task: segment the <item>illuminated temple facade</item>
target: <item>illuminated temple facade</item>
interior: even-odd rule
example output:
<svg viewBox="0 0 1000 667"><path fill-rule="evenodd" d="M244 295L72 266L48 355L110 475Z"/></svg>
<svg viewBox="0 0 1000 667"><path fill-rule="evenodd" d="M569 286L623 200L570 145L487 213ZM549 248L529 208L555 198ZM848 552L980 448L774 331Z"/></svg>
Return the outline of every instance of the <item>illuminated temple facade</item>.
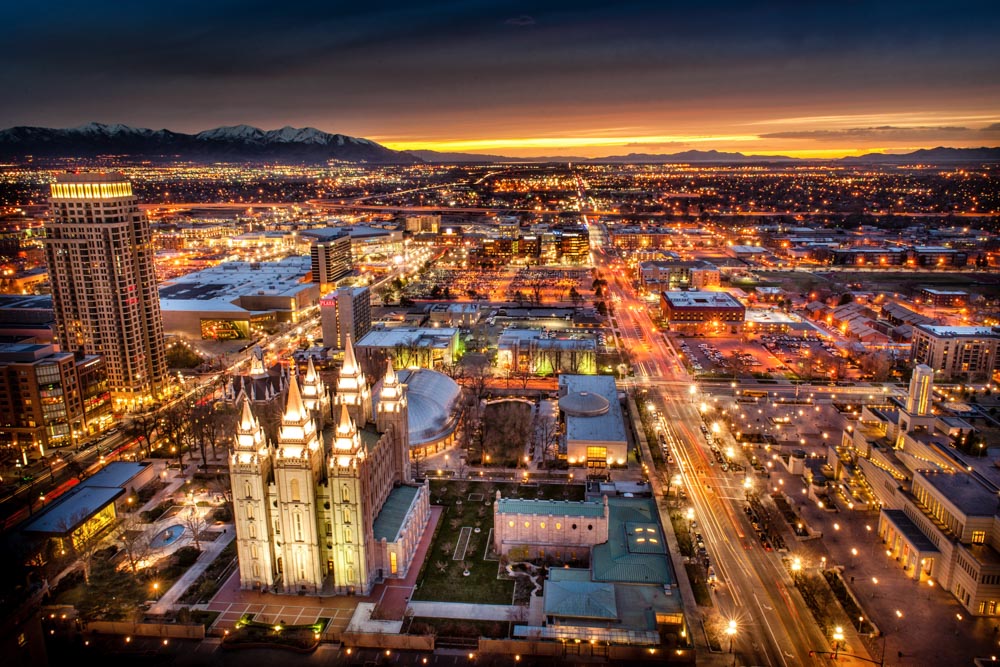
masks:
<svg viewBox="0 0 1000 667"><path fill-rule="evenodd" d="M353 347L349 345L336 384L333 433L326 443L317 426L317 408L309 409L297 376L291 375L276 442L267 440L248 397L241 399L241 414L229 459L242 589L319 595L368 594L374 584L386 578L405 577L430 515L428 486L413 484L410 472L406 389L388 363L378 408L373 411L369 382L356 362Z"/></svg>

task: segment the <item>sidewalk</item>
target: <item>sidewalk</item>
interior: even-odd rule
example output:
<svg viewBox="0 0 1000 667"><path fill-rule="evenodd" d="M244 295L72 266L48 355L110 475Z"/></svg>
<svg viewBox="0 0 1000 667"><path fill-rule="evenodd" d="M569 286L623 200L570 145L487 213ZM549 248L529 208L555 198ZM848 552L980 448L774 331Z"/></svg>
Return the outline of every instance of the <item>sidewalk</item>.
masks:
<svg viewBox="0 0 1000 667"><path fill-rule="evenodd" d="M226 524L223 528L222 533L218 538L211 542L203 540L199 541L202 551L197 560L168 590L164 591L160 597L150 608L148 613L156 615L165 613L177 605L177 601L213 562L219 554L236 536L231 524ZM185 535L179 542L181 546L191 545L194 541L185 528ZM172 551L179 547L171 545Z"/></svg>

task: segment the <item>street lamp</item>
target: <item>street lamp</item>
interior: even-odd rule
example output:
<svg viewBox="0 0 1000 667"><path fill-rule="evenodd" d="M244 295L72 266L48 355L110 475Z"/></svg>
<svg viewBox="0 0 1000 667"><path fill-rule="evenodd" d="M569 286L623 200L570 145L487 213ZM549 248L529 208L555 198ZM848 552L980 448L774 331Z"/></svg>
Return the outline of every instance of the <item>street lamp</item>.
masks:
<svg viewBox="0 0 1000 667"><path fill-rule="evenodd" d="M842 643L844 639L844 634L842 626L837 626L834 631L833 637L834 639L834 648L833 659L836 660Z"/></svg>
<svg viewBox="0 0 1000 667"><path fill-rule="evenodd" d="M159 599L159 593L158 595L159 587L159 582L154 582L152 585L154 595L154 599Z"/></svg>
<svg viewBox="0 0 1000 667"><path fill-rule="evenodd" d="M734 638L737 632L737 623L735 619L730 619L726 629L726 633L729 637L730 642L729 651L733 656L733 663L734 667L735 667L736 658L733 649L733 644Z"/></svg>
<svg viewBox="0 0 1000 667"><path fill-rule="evenodd" d="M795 557L793 560L791 567L793 574L793 578L796 585L798 585L799 578L799 574L802 568L801 558Z"/></svg>

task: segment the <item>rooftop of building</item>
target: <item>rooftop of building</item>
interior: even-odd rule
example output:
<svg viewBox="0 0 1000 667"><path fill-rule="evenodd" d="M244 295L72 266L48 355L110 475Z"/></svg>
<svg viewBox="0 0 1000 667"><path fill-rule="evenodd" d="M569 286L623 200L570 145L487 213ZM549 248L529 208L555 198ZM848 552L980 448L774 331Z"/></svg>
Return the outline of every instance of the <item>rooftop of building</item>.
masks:
<svg viewBox="0 0 1000 667"><path fill-rule="evenodd" d="M319 242L334 240L348 235L347 229L342 227L318 227L299 231L300 236L316 239Z"/></svg>
<svg viewBox="0 0 1000 667"><path fill-rule="evenodd" d="M533 499L500 498L496 504L496 510L498 514L522 514L544 516L558 516L584 518L599 518L604 516L604 505L602 500L589 501L544 500Z"/></svg>
<svg viewBox="0 0 1000 667"><path fill-rule="evenodd" d="M0 343L0 362L13 363L31 363L45 358L54 359L62 358L73 355L67 352L57 352L54 344L43 344L18 342L16 343Z"/></svg>
<svg viewBox="0 0 1000 667"><path fill-rule="evenodd" d="M112 462L73 488L54 502L51 506L27 525L24 530L30 532L63 535L71 532L125 492L126 488L136 476L147 469L150 463L146 462Z"/></svg>
<svg viewBox="0 0 1000 667"><path fill-rule="evenodd" d="M914 326L916 330L924 331L938 338L980 337L995 338L1000 338L1000 328L987 326L961 326L918 324Z"/></svg>
<svg viewBox="0 0 1000 667"><path fill-rule="evenodd" d="M989 489L970 474L963 472L955 473L921 470L915 473L914 484L920 479L936 490L953 505L967 516L993 516L997 514L998 504L997 493Z"/></svg>
<svg viewBox="0 0 1000 667"><path fill-rule="evenodd" d="M564 374L559 376L560 397L584 393L603 397L609 404L608 410L600 414L590 416L569 414L565 414L566 438L570 441L627 442L627 436L618 395L618 390L613 377L600 375L578 375Z"/></svg>
<svg viewBox="0 0 1000 667"><path fill-rule="evenodd" d="M117 498L125 493L125 489L118 487L88 487L76 487L65 494L48 509L25 526L24 532L58 535L67 535Z"/></svg>
<svg viewBox="0 0 1000 667"><path fill-rule="evenodd" d="M554 337L540 329L528 329L508 327L499 336L497 344L499 349L517 343L534 342L537 346L558 349L575 350L596 349L596 342L593 336L581 334L571 329L564 331L556 332Z"/></svg>
<svg viewBox="0 0 1000 667"><path fill-rule="evenodd" d="M234 303L237 299L257 295L295 297L305 289L315 287L310 283L304 283L303 279L311 269L310 257L304 256L292 256L277 262L227 262L164 282L159 290L161 310L189 310L193 309L219 311L224 310L240 311L244 309Z"/></svg>
<svg viewBox="0 0 1000 667"><path fill-rule="evenodd" d="M883 509L882 512L884 517L892 523L899 532L918 550L923 553L933 553L938 552L937 547L901 509Z"/></svg>
<svg viewBox="0 0 1000 667"><path fill-rule="evenodd" d="M647 498L632 498L616 497L608 499L609 509L608 541L592 548L592 569L594 581L621 583L671 585L675 580L665 549L661 549L663 541L655 499ZM649 541L651 537L658 541L659 546ZM643 543L638 540L645 537Z"/></svg>
<svg viewBox="0 0 1000 667"><path fill-rule="evenodd" d="M6 294L0 294L0 309L21 309L44 310L53 310L52 295L28 295Z"/></svg>
<svg viewBox="0 0 1000 667"><path fill-rule="evenodd" d="M409 437L411 446L424 444L438 441L452 432L457 424L461 388L453 379L442 373L427 369L402 369L395 372L399 381L406 386ZM373 392L373 406L376 410L380 400L384 377L376 383Z"/></svg>
<svg viewBox="0 0 1000 667"><path fill-rule="evenodd" d="M122 172L83 172L81 173L67 173L57 174L55 179L57 183L110 183L129 182Z"/></svg>
<svg viewBox="0 0 1000 667"><path fill-rule="evenodd" d="M666 291L662 293L664 299L673 307L743 307L740 302L727 292L693 291Z"/></svg>
<svg viewBox="0 0 1000 667"><path fill-rule="evenodd" d="M386 539L388 543L397 541L404 521L419 491L419 487L404 485L393 488L373 523L373 535L376 540Z"/></svg>
<svg viewBox="0 0 1000 667"><path fill-rule="evenodd" d="M458 328L442 327L394 327L390 328L379 328L373 329L367 333L356 343L356 347L370 347L393 348L397 346L412 347L447 347L458 333Z"/></svg>
<svg viewBox="0 0 1000 667"><path fill-rule="evenodd" d="M968 292L964 290L950 290L924 287L920 289L924 293L937 296L968 296Z"/></svg>
<svg viewBox="0 0 1000 667"><path fill-rule="evenodd" d="M615 597L615 586L611 584L591 581L589 570L570 568L551 568L544 592L544 612L546 616L572 618L618 620L619 614Z"/></svg>

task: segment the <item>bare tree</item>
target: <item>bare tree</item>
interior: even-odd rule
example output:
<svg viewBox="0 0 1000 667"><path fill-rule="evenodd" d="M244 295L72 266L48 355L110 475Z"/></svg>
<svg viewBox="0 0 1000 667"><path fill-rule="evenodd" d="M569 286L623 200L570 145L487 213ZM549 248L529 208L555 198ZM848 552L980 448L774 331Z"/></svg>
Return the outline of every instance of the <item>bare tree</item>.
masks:
<svg viewBox="0 0 1000 667"><path fill-rule="evenodd" d="M139 439L147 457L151 456L152 438L157 425L157 416L151 412L133 415L126 426L126 432L132 437Z"/></svg>
<svg viewBox="0 0 1000 667"><path fill-rule="evenodd" d="M544 414L540 410L536 412L533 427L533 439L534 445L541 453L541 461L543 465L548 461L554 459L558 447L559 423L551 414Z"/></svg>
<svg viewBox="0 0 1000 667"><path fill-rule="evenodd" d="M126 560L132 573L136 575L140 563L147 558L150 552L150 538L140 517L137 513L127 513L122 516L116 528L115 538L117 542L121 543Z"/></svg>
<svg viewBox="0 0 1000 667"><path fill-rule="evenodd" d="M490 368L487 363L480 363L467 368L464 385L474 398L477 403L483 399L489 386L489 383L493 376Z"/></svg>
<svg viewBox="0 0 1000 667"><path fill-rule="evenodd" d="M85 523L76 530L71 540L73 550L82 564L85 583L89 583L91 574L92 560L97 551L101 548L101 539L104 533L103 527L96 529L90 528L89 524ZM79 511L59 521L61 532L69 533L72 527L80 524L86 516L85 512Z"/></svg>
<svg viewBox="0 0 1000 667"><path fill-rule="evenodd" d="M202 532L207 528L208 522L207 517L204 513L200 512L197 506L192 504L186 512L183 512L183 522L185 526L191 533L195 548L201 551L200 541Z"/></svg>

